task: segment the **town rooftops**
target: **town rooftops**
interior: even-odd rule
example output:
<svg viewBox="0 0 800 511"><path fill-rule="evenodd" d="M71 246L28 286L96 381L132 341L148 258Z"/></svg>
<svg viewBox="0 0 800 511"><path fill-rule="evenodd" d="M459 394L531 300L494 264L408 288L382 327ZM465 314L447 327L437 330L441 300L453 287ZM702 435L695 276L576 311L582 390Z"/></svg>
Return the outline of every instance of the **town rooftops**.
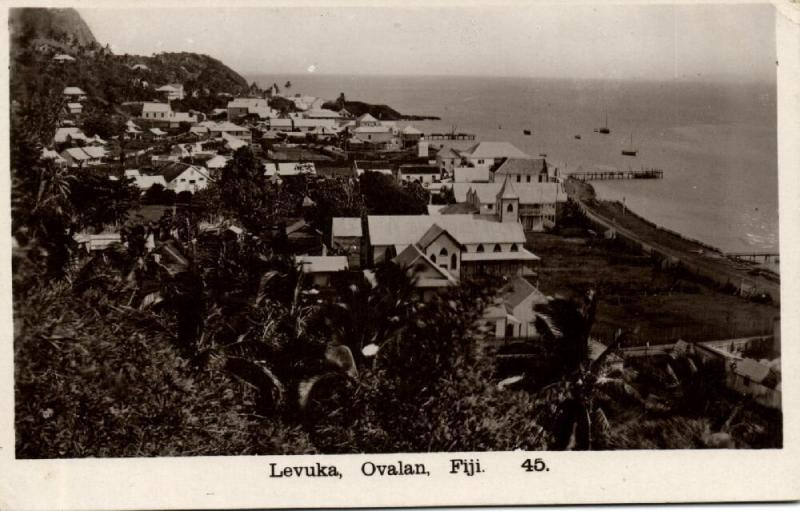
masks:
<svg viewBox="0 0 800 511"><path fill-rule="evenodd" d="M375 246L385 246L396 245L403 246L417 243L434 223L446 230L461 244L495 243L525 243L525 236L521 224L514 222L498 222L494 220L470 215L369 215L367 219L371 244Z"/></svg>
<svg viewBox="0 0 800 511"><path fill-rule="evenodd" d="M64 95L71 96L83 96L87 94L81 89L81 88L73 86L69 86L64 88L63 93Z"/></svg>
<svg viewBox="0 0 800 511"><path fill-rule="evenodd" d="M461 155L473 158L529 158L531 157L508 142L502 141L482 141L461 152Z"/></svg>
<svg viewBox="0 0 800 511"><path fill-rule="evenodd" d="M537 176L542 173L547 173L547 164L545 159L539 158L508 158L495 170L495 175L524 175Z"/></svg>
<svg viewBox="0 0 800 511"><path fill-rule="evenodd" d="M71 62L76 60L75 58L69 55L65 54L58 54L53 57L53 61L54 60L61 62Z"/></svg>
<svg viewBox="0 0 800 511"><path fill-rule="evenodd" d="M297 263L301 264L303 273L329 273L347 270L349 268L347 256L312 256L302 255L296 257Z"/></svg>
<svg viewBox="0 0 800 511"><path fill-rule="evenodd" d="M561 183L543 182L513 182L513 189L519 199L520 205L533 204L550 204L558 202L566 202L568 196L560 189ZM476 193L480 204L494 204L503 185L503 182L477 183L453 183L453 192L457 203L467 202L467 194L470 189Z"/></svg>
<svg viewBox="0 0 800 511"><path fill-rule="evenodd" d="M227 104L227 108L267 108L267 100L260 98L235 98Z"/></svg>
<svg viewBox="0 0 800 511"><path fill-rule="evenodd" d="M61 127L56 130L54 137L54 143L65 143L68 139L79 140L86 140L86 136L79 127Z"/></svg>
<svg viewBox="0 0 800 511"><path fill-rule="evenodd" d="M332 220L332 238L343 237L362 237L362 227L361 218L357 217L334 217Z"/></svg>

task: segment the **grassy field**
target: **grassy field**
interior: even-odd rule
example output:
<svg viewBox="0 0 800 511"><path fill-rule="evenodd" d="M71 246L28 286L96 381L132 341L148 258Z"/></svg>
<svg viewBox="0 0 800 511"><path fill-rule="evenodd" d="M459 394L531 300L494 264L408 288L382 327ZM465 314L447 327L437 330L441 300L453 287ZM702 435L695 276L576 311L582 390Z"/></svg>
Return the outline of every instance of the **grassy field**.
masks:
<svg viewBox="0 0 800 511"><path fill-rule="evenodd" d="M573 296L582 294L592 286L599 294L599 307L593 334L601 338L611 338L616 328L638 329L631 337L632 344L673 342L678 339L691 340L711 340L771 333L773 319L780 314L778 306L753 303L743 298L727 294L683 278L671 271L655 268L648 257L636 254L613 241L596 239L580 229L576 229L568 236L540 233L528 234L528 248L543 259L539 271L539 286L545 294Z"/></svg>

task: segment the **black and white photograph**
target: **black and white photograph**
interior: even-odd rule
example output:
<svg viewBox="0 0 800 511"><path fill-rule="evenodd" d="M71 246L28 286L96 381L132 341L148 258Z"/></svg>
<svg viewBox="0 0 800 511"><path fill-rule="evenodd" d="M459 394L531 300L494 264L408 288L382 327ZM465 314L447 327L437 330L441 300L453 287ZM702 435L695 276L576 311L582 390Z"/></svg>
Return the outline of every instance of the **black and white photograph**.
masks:
<svg viewBox="0 0 800 511"><path fill-rule="evenodd" d="M480 453L519 453L512 469L531 478L557 469L547 453L581 451L607 452L720 451L783 452L788 437L783 377L781 315L781 255L787 253L779 213L779 149L797 143L779 135L783 113L796 128L798 107L780 108L780 66L797 66L797 8L787 3L507 3L263 4L252 5L68 4L8 7L8 178L4 196L9 198L8 354L13 371L9 439L0 452L13 460L110 460L263 456L263 479L342 480L342 484L394 475L393 484L450 473L477 478L489 468ZM784 64L777 27L784 26L795 45ZM342 468L331 455L359 455L356 472ZM414 455L473 452L436 464Z"/></svg>

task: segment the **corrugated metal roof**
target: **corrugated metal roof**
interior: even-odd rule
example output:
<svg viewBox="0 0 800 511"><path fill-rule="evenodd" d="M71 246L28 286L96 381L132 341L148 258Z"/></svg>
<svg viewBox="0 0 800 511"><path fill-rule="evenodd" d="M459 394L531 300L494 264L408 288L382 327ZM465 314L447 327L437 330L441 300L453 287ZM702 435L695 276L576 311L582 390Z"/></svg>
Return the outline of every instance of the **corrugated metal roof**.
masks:
<svg viewBox="0 0 800 511"><path fill-rule="evenodd" d="M332 237L362 237L362 231L361 218L357 217L353 218L345 217L336 217L332 219Z"/></svg>
<svg viewBox="0 0 800 511"><path fill-rule="evenodd" d="M524 158L507 158L496 171L494 175L524 175L537 176L543 173L547 174L547 164L544 159Z"/></svg>
<svg viewBox="0 0 800 511"><path fill-rule="evenodd" d="M540 260L539 257L523 248L521 248L515 252L468 252L462 253L461 257L462 261L508 261L512 260L535 261ZM522 225L515 222L513 225Z"/></svg>
<svg viewBox="0 0 800 511"><path fill-rule="evenodd" d="M472 158L529 158L531 157L508 142L502 141L483 141L474 145L461 153Z"/></svg>
<svg viewBox="0 0 800 511"><path fill-rule="evenodd" d="M493 220L469 215L370 215L367 220L370 238L372 245L384 246L391 245L407 245L416 243L435 222L448 231L460 244L495 243L525 243L525 236L521 224L514 222L501 223Z"/></svg>
<svg viewBox="0 0 800 511"><path fill-rule="evenodd" d="M303 273L321 273L342 271L349 269L347 256L306 256L302 255L296 257L296 261L301 264Z"/></svg>

